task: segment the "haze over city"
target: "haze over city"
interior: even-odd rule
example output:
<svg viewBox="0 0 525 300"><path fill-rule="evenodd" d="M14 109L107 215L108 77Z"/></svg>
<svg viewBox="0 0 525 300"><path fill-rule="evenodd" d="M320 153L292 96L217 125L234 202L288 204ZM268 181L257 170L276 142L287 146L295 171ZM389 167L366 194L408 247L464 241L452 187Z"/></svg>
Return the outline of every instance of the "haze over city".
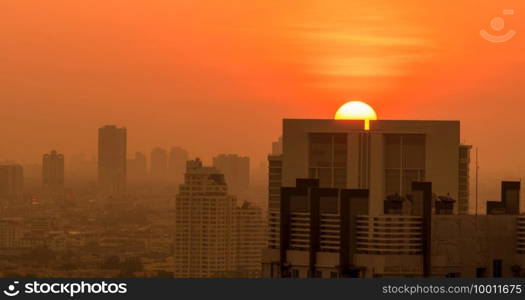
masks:
<svg viewBox="0 0 525 300"><path fill-rule="evenodd" d="M355 99L366 101L377 110L380 119L432 119L461 120L463 141L480 149L481 178L521 178L525 159L521 153L525 140L517 138L525 129L522 121L524 76L523 39L515 39L503 44L493 44L479 38L479 29L488 28L492 17L500 15L502 6L514 9L518 13L505 19L506 29L525 30L521 12L525 5L522 1L487 2L480 6L478 1L459 1L445 6L439 1L430 1L423 6L417 1L404 1L400 4L389 1L306 1L299 4L276 1L204 1L107 1L101 2L53 0L28 2L10 1L1 4L2 16L0 23L2 73L0 93L4 109L0 111L3 127L0 160L14 160L26 163L39 162L40 154L56 148L67 156L83 152L88 158L96 155L96 128L106 124L118 124L129 129L129 152L146 151L156 146L183 145L194 155L209 161L215 153L234 152L249 155L256 166L265 159L271 141L279 137L282 118L330 118L342 103Z"/></svg>
<svg viewBox="0 0 525 300"><path fill-rule="evenodd" d="M0 129L0 277L186 278L525 277L525 204L520 182L525 173L524 139L525 83L525 1L449 1L389 0L223 1L110 0L104 1L4 1L0 6Z"/></svg>

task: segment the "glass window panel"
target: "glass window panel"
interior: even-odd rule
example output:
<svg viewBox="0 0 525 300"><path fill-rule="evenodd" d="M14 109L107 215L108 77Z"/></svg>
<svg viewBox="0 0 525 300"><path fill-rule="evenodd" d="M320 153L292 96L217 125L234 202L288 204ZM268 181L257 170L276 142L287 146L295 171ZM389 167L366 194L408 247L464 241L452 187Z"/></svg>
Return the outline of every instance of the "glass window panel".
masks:
<svg viewBox="0 0 525 300"><path fill-rule="evenodd" d="M345 188L346 187L347 177L347 172L346 168L335 168L334 171L334 183L333 187L341 188Z"/></svg>

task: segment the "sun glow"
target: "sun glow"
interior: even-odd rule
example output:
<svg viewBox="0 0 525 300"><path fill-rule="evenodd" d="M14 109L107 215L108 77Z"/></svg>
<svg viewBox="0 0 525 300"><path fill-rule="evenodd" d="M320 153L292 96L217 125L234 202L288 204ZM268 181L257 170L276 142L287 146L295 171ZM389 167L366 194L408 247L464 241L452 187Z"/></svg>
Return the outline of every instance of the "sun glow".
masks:
<svg viewBox="0 0 525 300"><path fill-rule="evenodd" d="M339 120L365 120L365 130L370 130L370 120L377 120L377 115L375 111L372 107L365 103L361 101L350 101L341 106L334 115L334 119Z"/></svg>

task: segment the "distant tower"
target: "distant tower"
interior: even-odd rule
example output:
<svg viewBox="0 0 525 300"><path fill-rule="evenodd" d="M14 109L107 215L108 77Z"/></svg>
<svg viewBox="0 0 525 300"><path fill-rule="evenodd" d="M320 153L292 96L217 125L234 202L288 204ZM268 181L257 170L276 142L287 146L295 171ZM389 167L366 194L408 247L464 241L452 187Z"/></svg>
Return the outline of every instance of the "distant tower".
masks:
<svg viewBox="0 0 525 300"><path fill-rule="evenodd" d="M250 169L250 162L249 157L242 157L235 154L221 154L213 158L213 166L223 173L229 188L230 193L239 196L245 195L249 189Z"/></svg>
<svg viewBox="0 0 525 300"><path fill-rule="evenodd" d="M147 177L148 172L147 167L147 159L145 154L141 152L136 152L134 158L128 160L128 164L127 168L128 172L128 180L138 181L145 180Z"/></svg>
<svg viewBox="0 0 525 300"><path fill-rule="evenodd" d="M51 153L43 155L42 166L42 185L44 190L48 192L54 193L58 193L63 191L65 178L64 171L64 158L63 154L60 154L53 150L52 149Z"/></svg>
<svg viewBox="0 0 525 300"><path fill-rule="evenodd" d="M127 132L126 128L118 128L113 125L109 125L99 128L98 157L98 180L100 192L111 195L123 195L126 191L126 165L127 161L126 157L127 139Z"/></svg>
<svg viewBox="0 0 525 300"><path fill-rule="evenodd" d="M185 183L180 185L179 192L176 198L175 207L175 246L174 250L175 264L175 277L188 277L192 278L203 277L224 277L236 270L236 240L235 221L236 197L228 195L228 188L223 175L215 168L202 166L202 162L197 159L188 162L185 177Z"/></svg>
<svg viewBox="0 0 525 300"><path fill-rule="evenodd" d="M184 179L184 175L186 163L188 159L188 153L185 149L178 147L173 147L170 152L168 166L168 170L170 178L171 179L178 183L182 183Z"/></svg>
<svg viewBox="0 0 525 300"><path fill-rule="evenodd" d="M15 201L19 200L22 196L23 190L23 183L24 179L23 174L23 169L21 165L12 163L8 163L6 164L0 164L0 200Z"/></svg>
<svg viewBox="0 0 525 300"><path fill-rule="evenodd" d="M469 214L470 184L470 153L472 146L468 145L459 145L459 177L458 200L458 214Z"/></svg>
<svg viewBox="0 0 525 300"><path fill-rule="evenodd" d="M150 163L151 161L150 170L150 174L152 179L158 181L162 181L167 179L167 170L168 158L166 150L159 147L157 147L152 150L151 154Z"/></svg>
<svg viewBox="0 0 525 300"><path fill-rule="evenodd" d="M275 232L278 232L280 224L280 194L282 183L282 138L280 137L278 141L272 143L272 153L268 155L268 224L269 228L268 243L269 248L278 249L280 242L280 236Z"/></svg>

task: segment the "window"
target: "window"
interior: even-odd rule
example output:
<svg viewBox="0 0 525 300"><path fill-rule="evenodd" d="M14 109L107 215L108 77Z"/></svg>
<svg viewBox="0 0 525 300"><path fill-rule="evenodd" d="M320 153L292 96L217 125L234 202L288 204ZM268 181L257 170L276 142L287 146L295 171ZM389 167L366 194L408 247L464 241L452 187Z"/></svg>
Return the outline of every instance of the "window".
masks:
<svg viewBox="0 0 525 300"><path fill-rule="evenodd" d="M343 133L311 133L309 136L309 178L318 178L321 187L346 187L347 177L347 136Z"/></svg>
<svg viewBox="0 0 525 300"><path fill-rule="evenodd" d="M425 161L425 136L422 134L386 134L384 138L385 160L385 188L386 196L398 194L403 196L411 192L411 185L413 181L424 181Z"/></svg>

